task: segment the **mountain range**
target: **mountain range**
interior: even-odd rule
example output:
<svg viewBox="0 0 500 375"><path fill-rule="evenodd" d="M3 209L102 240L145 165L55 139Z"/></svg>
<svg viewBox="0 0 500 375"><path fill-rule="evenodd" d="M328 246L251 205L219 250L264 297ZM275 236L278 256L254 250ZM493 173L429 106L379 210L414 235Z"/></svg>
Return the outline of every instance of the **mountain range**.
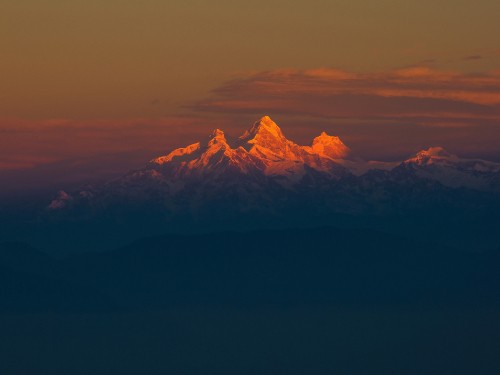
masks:
<svg viewBox="0 0 500 375"><path fill-rule="evenodd" d="M500 192L500 164L478 159L464 159L449 153L441 147L430 147L403 161L397 162L364 161L350 157L350 149L337 137L328 135L324 132L313 140L311 146L301 146L287 139L278 125L265 115L238 139L230 139L219 129L214 130L206 142L197 142L153 159L142 169L131 172L119 178L99 186L91 186L78 191L69 193L62 191L49 205L49 210L58 211L79 207L100 210L119 205L134 205L147 202L164 207L166 213L200 213L206 205L220 201L232 200L232 209L241 212L276 209L302 199L328 195L328 204L334 212L359 213L386 211L389 207L378 207L383 196L391 195L390 189L400 188L400 198L405 188L414 191L419 188L437 191L452 189L495 194ZM334 198L343 196L343 204Z"/></svg>

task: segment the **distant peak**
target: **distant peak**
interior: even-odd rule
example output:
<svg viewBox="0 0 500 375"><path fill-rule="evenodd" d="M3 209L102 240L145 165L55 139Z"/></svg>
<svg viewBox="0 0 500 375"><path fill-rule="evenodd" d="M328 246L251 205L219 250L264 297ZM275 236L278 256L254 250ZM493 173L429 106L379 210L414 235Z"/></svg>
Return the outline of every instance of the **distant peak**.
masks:
<svg viewBox="0 0 500 375"><path fill-rule="evenodd" d="M313 140L313 144L315 141L316 143L320 142L322 143L329 142L334 139L340 139L337 137L328 135L327 133L323 131L320 135Z"/></svg>
<svg viewBox="0 0 500 375"><path fill-rule="evenodd" d="M214 129L216 130L213 130L209 137L210 139L219 138L225 138L225 135L223 131L219 129Z"/></svg>
<svg viewBox="0 0 500 375"><path fill-rule="evenodd" d="M276 125L275 123L269 116L265 115L266 116L261 117L259 121L258 122L260 123L272 125Z"/></svg>
<svg viewBox="0 0 500 375"><path fill-rule="evenodd" d="M257 136L264 135L269 136L280 139L284 139L284 135L278 125L268 116L263 116L260 120L254 123L252 127L243 134L240 138L242 139L249 140L253 139Z"/></svg>
<svg viewBox="0 0 500 375"><path fill-rule="evenodd" d="M433 157L431 156L444 157L449 157L453 155L448 152L442 147L438 146L436 147L431 147L426 150L422 150L416 154L419 155L426 156Z"/></svg>
<svg viewBox="0 0 500 375"><path fill-rule="evenodd" d="M328 135L326 132L322 132L319 136L314 139L312 145L312 151L317 154L324 155L334 159L341 159L346 157L350 153L350 149L341 141L339 137L333 136Z"/></svg>
<svg viewBox="0 0 500 375"><path fill-rule="evenodd" d="M275 130L281 133L281 130L277 124L268 116L263 116L259 121L255 122L253 127L252 128L260 129L265 128L269 130Z"/></svg>
<svg viewBox="0 0 500 375"><path fill-rule="evenodd" d="M225 135L223 131L219 129L215 129L211 134L209 137L210 140L208 144L210 146L216 145L220 145L227 146L227 141Z"/></svg>
<svg viewBox="0 0 500 375"><path fill-rule="evenodd" d="M432 164L434 160L458 160L457 156L450 153L443 148L444 147L436 146L435 147L431 147L426 150L422 150L418 152L415 156L407 160L406 162L415 163L418 165Z"/></svg>

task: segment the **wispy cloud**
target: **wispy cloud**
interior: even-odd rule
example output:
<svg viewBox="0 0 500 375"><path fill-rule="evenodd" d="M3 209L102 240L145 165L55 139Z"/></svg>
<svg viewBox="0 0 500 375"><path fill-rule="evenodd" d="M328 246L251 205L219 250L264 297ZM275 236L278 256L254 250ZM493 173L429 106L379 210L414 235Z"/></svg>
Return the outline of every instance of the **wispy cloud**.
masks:
<svg viewBox="0 0 500 375"><path fill-rule="evenodd" d="M388 72L368 73L353 73L330 68L307 70L288 69L260 72L233 80L214 90L212 96L195 104L194 109L201 112L225 112L232 113L266 112L302 115L325 118L344 118L368 120L382 120L400 122L412 121L424 125L470 125L479 121L485 123L497 123L500 119L500 75L494 73L471 75L434 70L426 66L417 66Z"/></svg>

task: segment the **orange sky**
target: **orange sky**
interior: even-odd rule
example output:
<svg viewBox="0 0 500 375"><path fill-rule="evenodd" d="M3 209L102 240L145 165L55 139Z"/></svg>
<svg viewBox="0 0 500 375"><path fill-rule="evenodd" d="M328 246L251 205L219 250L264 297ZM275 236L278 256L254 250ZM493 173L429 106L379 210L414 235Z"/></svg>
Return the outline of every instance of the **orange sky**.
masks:
<svg viewBox="0 0 500 375"><path fill-rule="evenodd" d="M392 0L308 1L207 1L113 0L101 1L20 0L0 2L0 171L53 168L53 178L74 173L73 179L107 175L139 165L146 158L173 147L198 140L216 126L236 135L262 114L268 114L281 124L286 135L303 144L322 129L338 135L363 157L393 159L439 143L457 153L499 159L500 129L500 2L489 0L467 1L453 0L406 2Z"/></svg>

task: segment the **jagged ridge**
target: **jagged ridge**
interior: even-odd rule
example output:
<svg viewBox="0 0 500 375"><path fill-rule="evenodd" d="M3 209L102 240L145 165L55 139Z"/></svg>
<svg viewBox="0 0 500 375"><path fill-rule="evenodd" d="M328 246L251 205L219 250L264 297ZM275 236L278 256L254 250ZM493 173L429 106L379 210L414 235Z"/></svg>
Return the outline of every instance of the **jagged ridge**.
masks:
<svg viewBox="0 0 500 375"><path fill-rule="evenodd" d="M214 171L221 167L225 168L229 166L244 173L259 171L266 175L299 176L303 174L305 166L331 174L341 168L334 160L344 158L349 154L350 150L338 137L330 136L323 132L319 137L315 138L311 146L300 146L286 138L277 124L269 116L264 116L240 137L232 143L228 142L222 130L217 129L211 135L207 143L202 146L198 143L174 150L167 155L153 159L151 163L175 170L175 175L201 174Z"/></svg>

